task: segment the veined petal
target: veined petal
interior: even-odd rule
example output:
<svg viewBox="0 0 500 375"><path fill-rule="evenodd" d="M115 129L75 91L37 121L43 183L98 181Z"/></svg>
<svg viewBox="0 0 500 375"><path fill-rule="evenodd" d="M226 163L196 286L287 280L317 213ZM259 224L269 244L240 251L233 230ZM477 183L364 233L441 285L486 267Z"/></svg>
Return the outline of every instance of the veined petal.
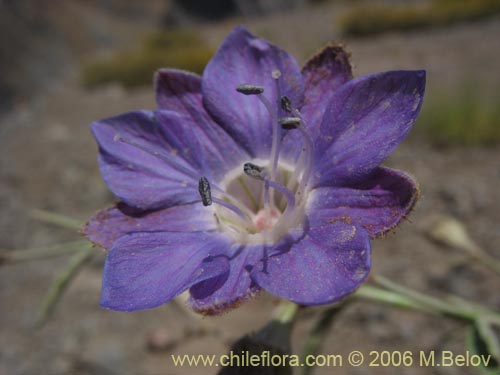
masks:
<svg viewBox="0 0 500 375"><path fill-rule="evenodd" d="M370 243L368 234L363 228L344 224L335 224L326 226L311 228L305 236L288 248L286 244L281 253L277 252L262 261L260 265L253 270L251 274L252 279L261 287L273 295L304 305L315 305L331 303L339 300L357 289L368 275L371 266L370 253Z"/></svg>
<svg viewBox="0 0 500 375"><path fill-rule="evenodd" d="M349 59L349 53L345 51L343 47L339 45L331 45L326 47L308 61L302 69L302 75L304 83L304 100L302 108L300 108L301 115L305 122L307 132L311 138L316 139L323 117L324 113L329 104L334 93L337 89L352 78L352 69ZM304 142L302 134L297 131L288 131L284 138L283 151L285 158L293 162L299 157L302 147L298 146Z"/></svg>
<svg viewBox="0 0 500 375"><path fill-rule="evenodd" d="M168 127L168 138L173 139L184 148L190 148L189 160L200 168L208 167L215 178L231 168L239 162L250 159L248 155L235 141L228 133L215 122L206 111L203 104L201 92L201 77L195 74L172 69L160 69L155 76L155 87L157 104L160 109L171 110L181 114L189 119L181 124L173 124Z"/></svg>
<svg viewBox="0 0 500 375"><path fill-rule="evenodd" d="M393 71L368 75L349 81L334 93L329 106L324 115L319 134L315 141L315 159L312 186L325 186L329 185L344 186L361 181L372 173L406 136L413 125L421 107L425 85L425 71Z"/></svg>
<svg viewBox="0 0 500 375"><path fill-rule="evenodd" d="M172 207L166 209L154 211L142 211L129 206L123 203L118 203L117 205L99 212L91 218L82 230L83 234L91 241L108 250L117 239L126 234L136 232L155 232L159 231L178 232L189 232L212 231L217 227L210 210L198 203Z"/></svg>
<svg viewBox="0 0 500 375"><path fill-rule="evenodd" d="M202 115L204 118L206 114L202 106L201 85L201 77L196 74L174 69L160 69L155 73L154 84L157 104L159 109L170 110L177 112L193 112L193 115Z"/></svg>
<svg viewBox="0 0 500 375"><path fill-rule="evenodd" d="M272 118L258 98L254 96L247 96L237 92L236 88L242 84L250 84L264 87L264 95L273 106L277 101L277 90L276 83L272 76L274 70L278 70L282 73L279 80L281 87L281 95L287 95L296 107L300 107L303 96L303 86L300 70L295 60L284 51L267 42L252 35L242 26L236 28L230 33L204 71L202 79L202 89L204 102L208 111L225 130L253 157L267 157L270 151L272 139Z"/></svg>
<svg viewBox="0 0 500 375"><path fill-rule="evenodd" d="M179 151L179 156L186 160L194 169L198 171L198 178L202 175L213 181L218 181L222 180L228 170L232 169L248 160L248 156L223 129L208 119L205 123L203 118L199 116L194 116L189 111L189 116L183 115L178 118L178 112L164 111L157 111L156 114L160 123L165 137L170 145Z"/></svg>
<svg viewBox="0 0 500 375"><path fill-rule="evenodd" d="M191 287L189 303L193 310L206 315L218 315L238 306L260 290L260 288L250 279L250 270L264 255L264 245L240 245L234 244L229 257L230 270L225 279L214 279L201 282Z"/></svg>
<svg viewBox="0 0 500 375"><path fill-rule="evenodd" d="M313 190L310 194L307 210L307 215L311 226L321 226L336 223L343 223L361 226L373 237L380 236L395 227L411 210L419 197L419 189L415 180L403 172L387 168L378 168L371 177L362 183L347 187L324 187Z"/></svg>
<svg viewBox="0 0 500 375"><path fill-rule="evenodd" d="M175 112L162 110L153 112L147 111L133 112L92 123L92 130L99 145L99 164L103 178L109 188L114 194L128 205L146 210L167 207L199 201L199 195L197 189L199 176L205 176L211 180L220 178L227 170L246 158L244 153L232 143L228 141L223 150L220 146L216 126L195 122L192 117Z"/></svg>
<svg viewBox="0 0 500 375"><path fill-rule="evenodd" d="M92 131L99 145L99 164L102 176L109 189L121 200L128 205L142 209L150 209L194 202L199 198L197 191L197 177L201 174L189 164L182 156L182 151L175 148L165 136L163 129L154 113L149 111L137 111L92 123Z"/></svg>
<svg viewBox="0 0 500 375"><path fill-rule="evenodd" d="M306 63L302 70L305 87L304 103L301 109L301 113L305 120L308 126L308 133L314 138L319 127L325 111L330 102L335 91L343 84L352 79L352 68L349 59L349 54L342 46L332 45L325 48Z"/></svg>
<svg viewBox="0 0 500 375"><path fill-rule="evenodd" d="M193 285L202 281L217 278L222 274L227 273L228 263L226 258L212 256L223 252L231 246L224 237L203 233L149 232L145 233L134 233L123 236L115 242L112 248L107 254L104 270L101 300L101 306L109 309L121 311L132 311L152 308L167 302Z"/></svg>

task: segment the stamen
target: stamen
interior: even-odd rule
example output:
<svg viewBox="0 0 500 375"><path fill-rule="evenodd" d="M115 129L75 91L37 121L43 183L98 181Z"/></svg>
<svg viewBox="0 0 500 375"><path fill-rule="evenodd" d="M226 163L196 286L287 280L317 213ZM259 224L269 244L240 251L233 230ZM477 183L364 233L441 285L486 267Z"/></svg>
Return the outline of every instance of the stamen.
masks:
<svg viewBox="0 0 500 375"><path fill-rule="evenodd" d="M271 158L273 165L277 164L277 154L279 137L278 133L279 129L279 126L277 122L277 114L273 110L271 105L269 101L262 95L258 95L258 97L261 102L265 107L271 118L272 123L273 127L273 135L271 153ZM264 206L268 207L270 201L269 186L267 183L264 188Z"/></svg>
<svg viewBox="0 0 500 375"><path fill-rule="evenodd" d="M209 206L212 204L212 200L211 193L210 185L207 178L202 176L199 180L199 184L198 188L201 198L202 198L202 202L204 206Z"/></svg>
<svg viewBox="0 0 500 375"><path fill-rule="evenodd" d="M259 95L263 93L264 92L264 88L263 87L249 84L240 84L236 89L236 91L245 95Z"/></svg>
<svg viewBox="0 0 500 375"><path fill-rule="evenodd" d="M243 169L244 167L244 173L253 178L259 179L260 180L264 180L266 176L266 172L264 168L252 163L245 163Z"/></svg>
<svg viewBox="0 0 500 375"><path fill-rule="evenodd" d="M114 136L114 141L119 141L139 149L144 152L157 158L164 162L173 168L181 172L194 179L198 177L193 170L191 171L175 162L165 155L163 155L156 151L152 151L144 146L128 140L120 136L117 132ZM240 211L247 211L246 216L250 217L250 215L247 208L239 203L237 198L222 189L218 186L214 184L213 188L224 195L227 198L237 205ZM179 183L186 183L183 181L179 181Z"/></svg>
<svg viewBox="0 0 500 375"><path fill-rule="evenodd" d="M241 93L247 95L257 95L259 99L263 104L268 112L271 118L273 132L272 135L272 142L270 158L271 160L271 180L276 180L276 174L279 157L281 134L281 128L278 122L278 113L267 99L261 94L265 91L263 87L247 84L243 84L238 86L236 90ZM277 97L281 99L279 79L282 73L278 70L273 70L272 75L273 79L275 79L277 88ZM269 184L266 183L264 190L264 205L269 206L269 201L273 201L272 196L272 191L269 195Z"/></svg>
<svg viewBox="0 0 500 375"><path fill-rule="evenodd" d="M272 188L279 191L280 192L286 197L287 201L287 205L286 210L293 210L295 207L295 197L294 193L283 185L279 183L267 179L263 180Z"/></svg>
<svg viewBox="0 0 500 375"><path fill-rule="evenodd" d="M283 111L290 113L292 112L292 104L290 99L285 95L280 97L280 105Z"/></svg>
<svg viewBox="0 0 500 375"><path fill-rule="evenodd" d="M278 112L277 110L273 112L271 117L273 122L273 139L271 153L272 166L271 173L271 180L276 181L276 175L281 143L281 128L278 123ZM281 73L279 70L275 70L271 73L274 80L275 80L276 88L277 101L281 101L281 88L280 81Z"/></svg>
<svg viewBox="0 0 500 375"><path fill-rule="evenodd" d="M284 129L295 129L298 127L299 127L301 120L299 117L283 117L285 118L281 118L279 121L280 126Z"/></svg>
<svg viewBox="0 0 500 375"><path fill-rule="evenodd" d="M296 108L293 111L294 116L299 119L301 124L297 128L301 133L305 142L304 147L304 164L301 168L303 172L301 180L297 189L297 194L301 194L305 188L308 182L312 168L313 155L314 149L314 144L311 138L305 129L306 124L300 113Z"/></svg>
<svg viewBox="0 0 500 375"><path fill-rule="evenodd" d="M232 211L241 218L245 220L252 220L249 216L240 209L234 205L228 202L221 199L217 198L211 196L211 190L209 180L205 177L201 177L199 180L199 192L202 199L203 206L209 206L213 203L218 204Z"/></svg>
<svg viewBox="0 0 500 375"><path fill-rule="evenodd" d="M287 206L286 210L293 210L295 206L295 197L294 193L283 185L267 178L267 174L265 169L252 163L244 163L244 173L251 177L262 181L270 187L282 193L286 197L287 201Z"/></svg>

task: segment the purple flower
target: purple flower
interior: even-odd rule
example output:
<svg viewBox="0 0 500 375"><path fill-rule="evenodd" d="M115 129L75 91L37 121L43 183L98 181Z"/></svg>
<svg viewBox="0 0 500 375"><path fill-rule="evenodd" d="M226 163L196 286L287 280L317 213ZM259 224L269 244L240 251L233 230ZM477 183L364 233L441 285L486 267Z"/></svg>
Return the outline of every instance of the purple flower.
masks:
<svg viewBox="0 0 500 375"><path fill-rule="evenodd" d="M93 216L83 231L90 240L108 249L104 270L101 305L112 310L130 311L157 307L189 289L191 308L206 314L216 314L236 306L262 289L276 296L306 305L329 304L353 292L366 278L370 269L370 238L378 237L395 227L410 211L419 194L414 180L405 173L379 166L409 132L421 107L425 83L425 71L391 71L353 78L347 54L341 47L329 46L314 57L300 70L295 60L284 51L252 35L241 26L231 32L201 76L166 68L156 73L155 84L158 110L132 112L92 123L92 131L99 145L99 165L106 185L122 202Z"/></svg>

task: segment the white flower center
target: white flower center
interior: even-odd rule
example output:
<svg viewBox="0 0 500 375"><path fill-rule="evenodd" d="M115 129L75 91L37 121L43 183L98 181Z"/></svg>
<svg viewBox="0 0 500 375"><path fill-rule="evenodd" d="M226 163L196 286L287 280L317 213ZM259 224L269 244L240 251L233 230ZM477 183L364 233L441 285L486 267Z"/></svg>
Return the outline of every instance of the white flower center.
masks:
<svg viewBox="0 0 500 375"><path fill-rule="evenodd" d="M268 188L266 193L266 182L253 178L243 172L243 165L229 172L223 181L217 185L223 191L220 195L220 199L238 209L243 215L227 206L219 204L214 205L215 218L218 222L220 230L234 238L236 242L247 243L257 243L276 242L292 227L298 226L302 222L303 216L305 199L294 199L293 206L289 206L289 201L284 193L276 189ZM296 197L300 181L292 166L280 162L277 169L275 182L281 185ZM270 161L260 159L251 161L257 165L269 165Z"/></svg>

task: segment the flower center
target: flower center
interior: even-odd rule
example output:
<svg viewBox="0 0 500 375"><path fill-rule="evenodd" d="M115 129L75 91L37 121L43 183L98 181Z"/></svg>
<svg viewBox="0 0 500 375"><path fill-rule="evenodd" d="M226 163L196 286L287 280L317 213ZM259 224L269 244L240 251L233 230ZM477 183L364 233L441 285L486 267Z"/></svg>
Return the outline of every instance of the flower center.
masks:
<svg viewBox="0 0 500 375"><path fill-rule="evenodd" d="M210 196L211 201L218 204L214 204L214 214L219 225L219 229L239 242L246 243L256 243L275 242L285 234L290 228L299 225L303 218L303 212L304 200L296 200L296 193L300 182L294 179L295 171L291 165L279 163L274 181L268 180L266 175L270 162L260 159L256 159L249 163L245 164L246 168L238 167L228 173L225 179L218 184L217 191L221 191L220 195L214 188L214 194L221 198ZM256 168L263 174L256 177L257 172L251 173L249 165L254 166L263 165L267 166ZM202 189L200 185L200 194L202 194Z"/></svg>
<svg viewBox="0 0 500 375"><path fill-rule="evenodd" d="M222 181L218 182L212 196L210 184L206 178L202 177L199 184L200 196L205 207L214 203L214 214L220 229L241 243L259 243L276 242L286 234L289 229L300 225L303 221L306 198L307 184L310 176L313 150L313 143L306 131L305 123L299 112L287 96L282 96L279 81L281 74L277 70L273 74L277 88L277 102L272 104L264 95L264 87L247 84L238 85L237 91L245 95L256 95L267 110L272 120L273 128L273 137L269 158L252 160L230 171ZM300 132L302 136L302 147L296 161L289 163L280 160L281 143L286 134L282 134L283 130Z"/></svg>

